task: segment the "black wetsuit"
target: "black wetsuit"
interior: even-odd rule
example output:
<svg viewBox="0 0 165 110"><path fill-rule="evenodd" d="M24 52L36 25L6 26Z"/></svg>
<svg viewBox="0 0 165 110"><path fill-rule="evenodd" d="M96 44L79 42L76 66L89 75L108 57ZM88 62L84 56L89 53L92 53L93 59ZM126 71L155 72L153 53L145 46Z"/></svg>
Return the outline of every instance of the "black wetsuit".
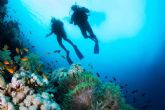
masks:
<svg viewBox="0 0 165 110"><path fill-rule="evenodd" d="M71 22L72 22L76 25L78 25L80 29L82 34L84 37L85 38L90 38L96 41L97 40L95 34L94 34L92 29L88 21L88 17L87 13L89 13L89 10L87 8L83 7L81 8L77 8L74 12L71 18ZM90 35L90 36L87 35L87 31Z"/></svg>

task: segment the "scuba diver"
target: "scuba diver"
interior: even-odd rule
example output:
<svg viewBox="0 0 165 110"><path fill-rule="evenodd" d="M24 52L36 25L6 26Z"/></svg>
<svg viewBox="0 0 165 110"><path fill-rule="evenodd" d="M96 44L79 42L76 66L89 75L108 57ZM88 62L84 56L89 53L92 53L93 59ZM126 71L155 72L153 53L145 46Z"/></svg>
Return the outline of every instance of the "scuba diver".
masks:
<svg viewBox="0 0 165 110"><path fill-rule="evenodd" d="M70 23L73 24L74 22L74 25L78 25L79 29L80 27L81 32L85 39L88 38L89 38L95 42L94 51L95 54L98 54L99 52L99 50L98 39L97 39L95 34L94 34L92 29L88 21L88 15L86 15L90 12L87 8L83 7L79 7L78 5L72 5L71 10L73 10L73 14L72 14Z"/></svg>
<svg viewBox="0 0 165 110"><path fill-rule="evenodd" d="M55 34L57 36L57 40L59 44L61 47L62 48L63 48L67 55L67 57L66 57L69 64L72 64L73 63L69 56L69 52L70 54L69 49L68 51L64 45L63 46L62 40L64 40L68 42L70 44L71 44L74 49L76 53L79 58L79 59L83 59L84 56L82 54L78 49L76 45L74 45L70 39L68 39L65 31L63 26L63 22L59 20L55 19L57 18L52 17L51 22L51 32L45 36L48 37L53 34Z"/></svg>

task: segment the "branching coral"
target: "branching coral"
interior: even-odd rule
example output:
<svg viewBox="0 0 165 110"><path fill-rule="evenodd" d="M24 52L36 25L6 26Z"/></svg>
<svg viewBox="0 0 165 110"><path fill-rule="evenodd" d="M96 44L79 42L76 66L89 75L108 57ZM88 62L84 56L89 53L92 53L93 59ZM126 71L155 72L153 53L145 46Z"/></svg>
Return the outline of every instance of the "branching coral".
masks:
<svg viewBox="0 0 165 110"><path fill-rule="evenodd" d="M0 61L5 61L5 60L9 61L13 61L11 59L11 55L10 57L11 53L10 50L2 50L4 51L0 50Z"/></svg>

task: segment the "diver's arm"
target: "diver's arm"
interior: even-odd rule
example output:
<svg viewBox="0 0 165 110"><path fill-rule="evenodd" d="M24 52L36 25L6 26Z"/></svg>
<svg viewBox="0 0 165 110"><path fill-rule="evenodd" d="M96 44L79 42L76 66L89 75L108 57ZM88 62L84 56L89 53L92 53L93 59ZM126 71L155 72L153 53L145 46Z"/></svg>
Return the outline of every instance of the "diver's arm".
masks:
<svg viewBox="0 0 165 110"><path fill-rule="evenodd" d="M73 24L74 14L71 16L70 24Z"/></svg>
<svg viewBox="0 0 165 110"><path fill-rule="evenodd" d="M52 32L50 32L50 33L45 36L48 37L54 33Z"/></svg>

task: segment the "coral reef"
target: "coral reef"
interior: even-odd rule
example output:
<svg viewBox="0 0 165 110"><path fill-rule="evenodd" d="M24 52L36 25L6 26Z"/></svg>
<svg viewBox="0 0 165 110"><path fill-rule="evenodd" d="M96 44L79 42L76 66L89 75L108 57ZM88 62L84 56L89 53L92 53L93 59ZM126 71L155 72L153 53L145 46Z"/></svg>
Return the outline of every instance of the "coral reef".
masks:
<svg viewBox="0 0 165 110"><path fill-rule="evenodd" d="M44 78L38 74L32 73L21 68L19 71L16 71L12 78L11 82L6 85L4 79L3 82L1 81L0 85L6 86L6 88L3 87L0 93L0 98L1 102L0 107L2 110L6 110L5 108L8 108L7 110L13 110L17 109L22 110L38 110L36 109L45 110L60 110L60 106L53 100L53 94L50 94L46 92L42 92L48 83L49 83L47 79ZM10 108L8 107L12 108L13 109L9 109ZM3 79L2 77L1 79Z"/></svg>
<svg viewBox="0 0 165 110"><path fill-rule="evenodd" d="M74 75L68 76L68 78L61 82L59 87L60 89L58 90L62 91L65 89L66 95L65 93L63 97L61 94L62 99L61 99L63 107L68 109L69 110L75 109L80 110L87 110L87 109L91 104L91 97L95 87L100 83L97 77L96 77L90 73L86 72L81 72L83 73L77 72L79 73L74 73ZM62 90L61 89L62 87ZM73 104L70 104L71 103Z"/></svg>
<svg viewBox="0 0 165 110"><path fill-rule="evenodd" d="M12 51L17 47L21 48L22 47L24 46L21 44L20 37L21 36L18 22L14 21L11 21L9 17L8 19L7 10L6 4L8 3L8 0L0 0L0 34L1 32L0 37L0 48L3 48L4 45L8 45ZM12 54L14 54L13 52ZM6 20L7 19L9 20Z"/></svg>
<svg viewBox="0 0 165 110"><path fill-rule="evenodd" d="M0 6L3 6L7 4L8 2L8 0L0 0Z"/></svg>
<svg viewBox="0 0 165 110"><path fill-rule="evenodd" d="M11 55L10 57L11 53L10 50L6 50L2 51L0 49L0 60L3 61L8 60L6 61L11 61Z"/></svg>
<svg viewBox="0 0 165 110"><path fill-rule="evenodd" d="M69 70L65 69L60 69L55 71L51 76L51 77L54 76L54 80L51 81L58 82L58 86L56 88L56 92L58 97L56 97L56 100L61 104L62 110L128 110L136 110L131 106L129 105L123 100L121 91L119 86L115 84L111 83L104 84L95 76L91 73L86 71L78 64L73 64Z"/></svg>
<svg viewBox="0 0 165 110"><path fill-rule="evenodd" d="M44 110L61 110L59 105L55 102L54 98L54 94L51 94L46 91L47 86L48 88L49 82L47 76L40 70L45 69L40 65L42 65L37 55L28 52L28 49L18 49L18 47L15 51L17 52L17 56L12 55L13 51L9 50L8 51L8 46L5 45L3 49L4 50L0 50L0 109L3 110L39 110L37 109ZM6 80L5 76L6 77L9 77L10 75L11 79L12 80Z"/></svg>
<svg viewBox="0 0 165 110"><path fill-rule="evenodd" d="M121 109L120 104L121 98L120 87L113 84L113 83L109 83L107 84L103 84L96 88L93 94L92 104L90 110L119 110L120 107Z"/></svg>
<svg viewBox="0 0 165 110"><path fill-rule="evenodd" d="M1 99L0 104L0 109L3 110L16 110L16 109L13 103L11 101L10 103L10 98L6 96L1 93L0 94L0 101Z"/></svg>
<svg viewBox="0 0 165 110"><path fill-rule="evenodd" d="M38 73L43 74L40 69L42 68L43 70L43 66L42 63L39 58L36 54L30 53L27 51L25 53L24 49L26 48L22 49L18 49L17 47L15 51L17 52L16 56L15 56L11 54L11 50L8 50L8 46L5 45L3 49L4 50L0 50L0 69L1 69L0 73L5 73L1 70L3 70L7 73L9 73L8 75L6 74L2 74L7 81L10 81L11 79L11 74L12 74L21 67L25 70L30 71L33 73L35 72ZM12 52L13 54L13 51Z"/></svg>
<svg viewBox="0 0 165 110"><path fill-rule="evenodd" d="M71 65L70 69L63 68L55 70L51 73L47 73L39 57L36 55L27 51L29 49L16 49L17 55L13 57L11 51L7 49L7 46L4 46L3 50L0 50L0 109L5 110L47 110L106 110L135 110L131 105L127 104L122 95L121 90L119 86L113 83L105 83L101 82L99 78L91 73L82 68L81 64L75 64ZM6 80L5 76L9 77L7 76L11 75L11 80ZM17 69L14 68L17 67Z"/></svg>
<svg viewBox="0 0 165 110"><path fill-rule="evenodd" d="M17 56L17 62L19 62L19 65L23 67L25 69L31 71L35 71L37 66L40 65L41 67L42 63L39 58L36 54L30 53L31 54L27 54L27 55L23 57L29 59L31 59L26 61L19 59L21 57Z"/></svg>
<svg viewBox="0 0 165 110"><path fill-rule="evenodd" d="M0 25L2 23L6 14L6 6L5 6L8 2L8 0L0 0Z"/></svg>
<svg viewBox="0 0 165 110"><path fill-rule="evenodd" d="M0 88L5 89L6 87L6 83L4 78L0 73Z"/></svg>
<svg viewBox="0 0 165 110"><path fill-rule="evenodd" d="M16 50L14 49L18 47L20 48L24 46L21 44L20 37L20 31L18 23L14 21L11 21L7 22L3 20L1 20L0 25L0 34L1 32L0 38L0 42L1 42L0 46L2 49L4 45L7 44L10 48L12 50Z"/></svg>

